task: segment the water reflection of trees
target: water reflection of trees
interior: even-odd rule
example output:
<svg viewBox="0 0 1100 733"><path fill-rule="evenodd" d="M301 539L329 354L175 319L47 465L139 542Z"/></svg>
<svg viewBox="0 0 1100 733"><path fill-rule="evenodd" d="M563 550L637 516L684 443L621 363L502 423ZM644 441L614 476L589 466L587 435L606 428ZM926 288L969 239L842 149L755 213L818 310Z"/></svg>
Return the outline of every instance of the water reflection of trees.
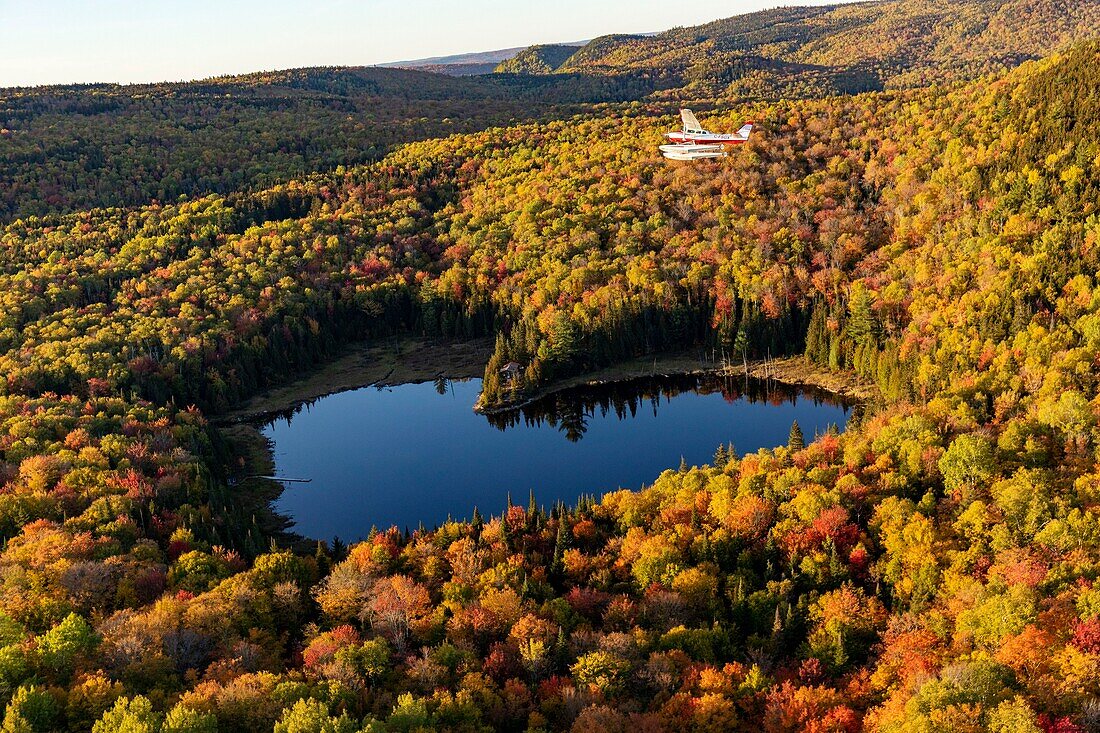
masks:
<svg viewBox="0 0 1100 733"><path fill-rule="evenodd" d="M396 385L382 384L370 384L359 388L344 390L334 393L299 401L281 409L265 411L254 416L248 420L254 425L263 429L270 428L281 422L285 422L289 428L295 417L304 411L308 412L313 406L321 401L351 393L371 389L377 392L393 392L404 387L418 385L418 381L413 383ZM453 383L469 381L468 379L452 379L439 374L432 382L435 391L439 396L454 395Z"/></svg>
<svg viewBox="0 0 1100 733"><path fill-rule="evenodd" d="M662 403L686 392L702 395L721 394L724 400L732 404L740 400L752 403L765 403L776 406L808 399L815 405L828 404L852 408L857 417L860 411L858 403L842 399L819 388L796 386L755 378L680 375L648 377L600 385L588 385L559 391L519 408L485 416L489 423L502 431L517 426L539 427L545 424L557 428L571 442L578 442L587 431L590 419L598 414L602 417L612 414L620 421L635 418L640 410L648 409L655 418ZM326 396L298 403L285 409L266 413L254 422L265 429L282 420L289 426L298 413L309 410ZM453 380L440 376L433 380L434 391L440 395L453 394ZM394 387L374 386L377 391L394 391Z"/></svg>
<svg viewBox="0 0 1100 733"><path fill-rule="evenodd" d="M742 400L752 403L765 402L772 405L796 404L799 399L809 399L816 405L824 404L850 406L850 403L822 390L810 387L799 387L756 378L700 376L663 376L643 378L613 383L579 387L563 390L515 409L485 416L490 424L503 431L521 425L532 427L547 425L558 428L572 443L580 440L587 430L589 419L599 414L602 418L612 413L619 421L633 418L648 405L653 415L657 415L660 405L685 392L706 395L720 393L726 401L732 403Z"/></svg>

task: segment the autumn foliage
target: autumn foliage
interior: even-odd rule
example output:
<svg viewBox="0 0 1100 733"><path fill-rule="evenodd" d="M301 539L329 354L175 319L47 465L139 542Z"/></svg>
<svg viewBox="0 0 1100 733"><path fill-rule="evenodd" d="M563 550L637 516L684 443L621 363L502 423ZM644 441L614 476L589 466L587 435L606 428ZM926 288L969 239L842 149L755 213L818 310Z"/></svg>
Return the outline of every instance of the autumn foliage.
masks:
<svg viewBox="0 0 1100 733"><path fill-rule="evenodd" d="M278 731L563 730L588 731L1100 731L1100 282L1100 107L1100 45L1088 43L973 83L803 100L756 101L707 115L717 129L753 114L762 134L725 161L698 166L669 165L652 148L668 117L650 104L623 104L404 144L378 160L244 190L114 208L46 207L40 216L9 217L0 232L0 686L4 730ZM331 357L344 342L403 334L497 339L485 376L486 402L508 402L560 376L686 344L725 364L783 352L872 383L879 392L848 429L743 456L723 446L712 465L667 470L641 491L617 491L567 507L503 506L488 517L410 533L376 529L355 545L297 543L266 525L239 476L238 454L211 420L250 394ZM597 45L619 58L648 41ZM522 364L513 382L498 379L503 362ZM201 170L171 193L203 188ZM18 192L3 205L22 212L27 200ZM288 72L284 84L319 84Z"/></svg>

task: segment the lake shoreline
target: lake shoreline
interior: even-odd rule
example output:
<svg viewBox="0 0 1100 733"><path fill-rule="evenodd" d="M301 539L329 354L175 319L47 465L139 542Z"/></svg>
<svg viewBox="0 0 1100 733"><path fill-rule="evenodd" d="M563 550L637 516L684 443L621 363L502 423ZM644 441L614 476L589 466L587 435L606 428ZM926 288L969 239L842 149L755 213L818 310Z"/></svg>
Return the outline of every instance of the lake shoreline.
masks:
<svg viewBox="0 0 1100 733"><path fill-rule="evenodd" d="M273 418L335 393L368 387L385 387L421 383L439 378L450 379L481 378L492 351L492 341L488 338L459 341L404 336L395 339L351 344L342 354L321 367L254 396L238 407L214 419L223 424L254 423ZM481 405L480 398L471 408L476 412L487 415L507 413L568 389L598 386L648 377L705 376L718 378L747 377L770 380L793 386L819 389L841 398L859 402L871 401L878 396L877 386L849 371L833 371L812 363L800 356L726 364L709 361L700 352L680 351L631 359L606 368L555 381L520 399L488 407Z"/></svg>
<svg viewBox="0 0 1100 733"><path fill-rule="evenodd" d="M485 364L491 355L493 345L491 339L447 340L405 336L400 338L354 343L345 348L341 354L324 365L257 394L239 406L214 418L221 423L254 423L294 410L327 396L341 392L368 387L385 387L421 383L439 378L454 379L477 378L483 376Z"/></svg>
<svg viewBox="0 0 1100 733"><path fill-rule="evenodd" d="M860 407L823 391L753 377L649 376L591 387L577 387L504 415L481 415L470 409L483 388L479 379L428 382L376 389L359 389L336 394L259 427L274 455L276 470L264 472L289 481L275 504L275 511L293 521L293 530L304 536L361 539L370 527L436 526L450 519L468 517L475 506L489 517L507 509L506 496L534 495L548 507L562 502L572 507L580 498L649 485L668 468L684 463L700 466L712 463L716 446L734 444L747 453L785 445L796 421L809 436L843 428Z"/></svg>
<svg viewBox="0 0 1100 733"><path fill-rule="evenodd" d="M802 356L750 361L745 364L716 364L685 353L678 353L635 359L596 371L556 381L523 398L485 407L479 399L472 409L480 414L491 415L511 412L563 391L580 387L594 387L649 377L667 377L692 376L721 378L744 377L769 380L792 386L818 389L841 398L858 402L867 402L878 396L878 389L871 383L850 372L835 372L811 363Z"/></svg>
<svg viewBox="0 0 1100 733"><path fill-rule="evenodd" d="M262 514L265 531L288 546L303 547L313 540L294 528L294 522L276 508L276 502L286 488L281 482L267 478L275 472L273 444L262 431L263 424L291 414L327 396L370 386L387 387L428 382L439 378L461 380L481 377L493 346L488 339L466 342L406 337L400 339L353 345L327 364L275 388L259 394L235 410L220 416L215 422L237 457L231 479L256 514ZM604 386L652 378L695 377L717 379L743 378L762 379L788 386L819 391L849 402L866 402L878 394L874 387L849 373L828 371L797 357L779 359L726 366L709 361L701 351L671 353L634 359L617 365L556 382L521 401L503 407L477 411L487 417L517 412L541 399L573 389Z"/></svg>

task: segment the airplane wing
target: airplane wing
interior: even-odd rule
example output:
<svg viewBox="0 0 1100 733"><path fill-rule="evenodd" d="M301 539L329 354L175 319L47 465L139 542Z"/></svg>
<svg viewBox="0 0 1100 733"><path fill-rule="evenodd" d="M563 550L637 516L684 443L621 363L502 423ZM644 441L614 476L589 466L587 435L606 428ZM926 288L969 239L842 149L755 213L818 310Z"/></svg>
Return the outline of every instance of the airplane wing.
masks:
<svg viewBox="0 0 1100 733"><path fill-rule="evenodd" d="M684 126L684 130L698 131L702 130L702 128L692 111L688 109L681 109L680 113Z"/></svg>

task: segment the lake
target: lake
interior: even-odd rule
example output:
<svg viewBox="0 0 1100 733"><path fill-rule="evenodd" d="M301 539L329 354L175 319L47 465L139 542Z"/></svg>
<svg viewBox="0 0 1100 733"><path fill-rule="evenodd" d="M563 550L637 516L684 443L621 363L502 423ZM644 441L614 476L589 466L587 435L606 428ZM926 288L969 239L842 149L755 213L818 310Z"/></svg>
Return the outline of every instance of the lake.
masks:
<svg viewBox="0 0 1100 733"><path fill-rule="evenodd" d="M532 489L539 504L548 507L559 501L573 504L580 496L651 484L663 469L709 463L718 445L732 442L739 454L786 444L792 421L798 421L808 442L834 424L843 429L850 408L823 393L742 378L723 380L707 377L661 377L565 390L508 413L486 416L471 410L480 390L480 380L445 381L380 388L370 387L330 395L272 419L262 430L273 445L277 477L312 480L308 483L288 483L274 508L294 522L293 530L309 538L353 541L365 537L372 526L431 527L450 518L469 518L476 505L485 516L502 512L508 499L526 505Z"/></svg>

